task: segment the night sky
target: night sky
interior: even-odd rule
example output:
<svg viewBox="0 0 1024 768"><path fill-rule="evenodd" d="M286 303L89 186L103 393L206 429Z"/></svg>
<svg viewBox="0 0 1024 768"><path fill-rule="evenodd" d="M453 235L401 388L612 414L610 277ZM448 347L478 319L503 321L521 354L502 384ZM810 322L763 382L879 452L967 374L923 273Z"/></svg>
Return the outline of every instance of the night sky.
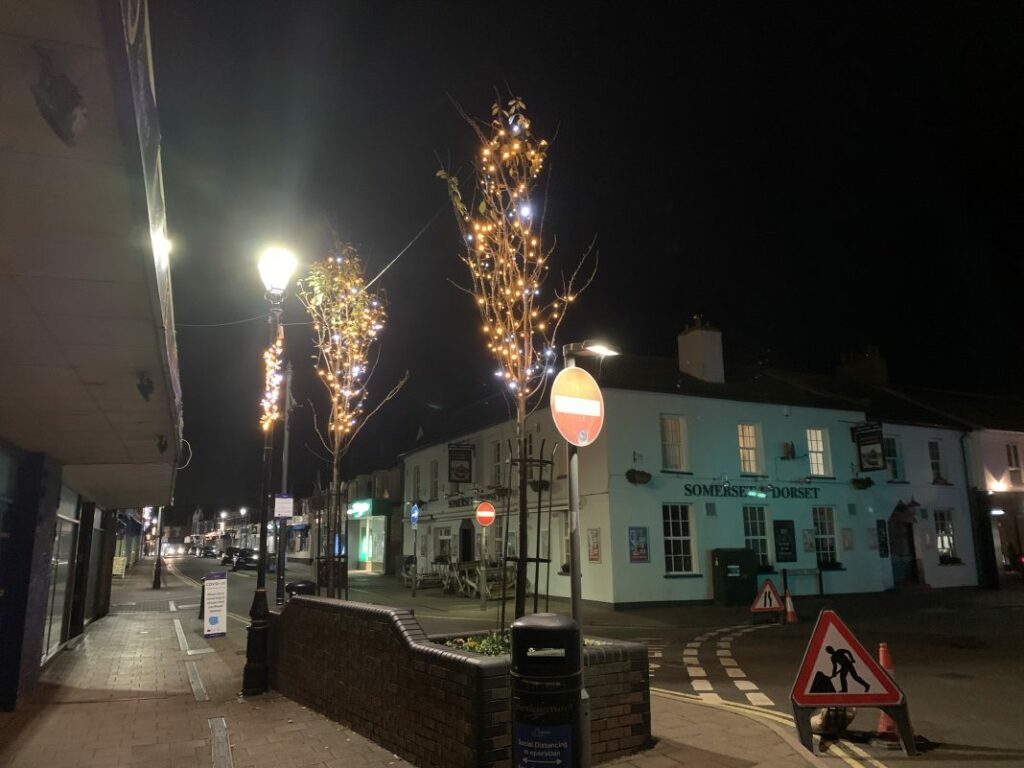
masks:
<svg viewBox="0 0 1024 768"><path fill-rule="evenodd" d="M486 118L495 87L524 97L537 134L552 137L545 232L558 236L557 266L570 267L595 236L600 265L595 282L574 306L559 342L601 336L636 354L675 355L676 334L697 312L723 330L726 364L762 362L806 371L831 372L843 351L879 345L895 382L1020 394L1017 358L1022 354L1020 235L1024 4L689 3L658 7L653 4L256 2L150 0L185 417L185 435L195 455L178 477L175 508L256 506L262 441L257 424L265 321L188 328L265 316L267 306L254 261L267 242L287 242L306 264L323 256L331 228L358 246L374 274L428 224L426 231L382 279L392 306L374 389L382 393L408 369L411 382L353 447L351 468L385 463L414 436L420 419L492 392L494 370L483 350L475 306L447 281L462 278L457 230L437 171L442 163L465 173L476 144L451 103ZM316 457L307 399L323 397L313 376L309 327L287 327L287 352L296 369L291 485L302 496L325 464ZM306 321L301 304L287 300L284 322Z"/></svg>

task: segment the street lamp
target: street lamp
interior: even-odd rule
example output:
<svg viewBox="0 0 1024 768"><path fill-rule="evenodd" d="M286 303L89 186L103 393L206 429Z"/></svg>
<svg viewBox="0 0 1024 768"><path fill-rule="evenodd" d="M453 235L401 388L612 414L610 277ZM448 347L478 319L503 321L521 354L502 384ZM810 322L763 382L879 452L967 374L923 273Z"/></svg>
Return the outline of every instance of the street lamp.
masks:
<svg viewBox="0 0 1024 768"><path fill-rule="evenodd" d="M242 691L243 695L257 695L268 691L268 650L269 612L266 594L267 531L271 486L273 431L278 405L279 362L282 303L297 265L297 259L293 253L281 247L270 247L259 256L258 269L266 290L266 298L270 305L268 321L270 326L269 347L265 363L267 377L263 403L264 415L262 422L264 433L263 466L259 514L259 550L256 587L250 613Z"/></svg>
<svg viewBox="0 0 1024 768"><path fill-rule="evenodd" d="M571 614L579 628L581 646L579 655L581 667L583 662L582 595L582 580L580 556L579 517L579 485L578 448L571 441L567 441L568 462L568 509L570 532L570 568ZM566 368L576 367L576 357L605 357L619 355L618 351L609 345L598 341L589 340L562 345L563 359ZM580 738L581 767L590 768L590 716L589 697L581 679Z"/></svg>

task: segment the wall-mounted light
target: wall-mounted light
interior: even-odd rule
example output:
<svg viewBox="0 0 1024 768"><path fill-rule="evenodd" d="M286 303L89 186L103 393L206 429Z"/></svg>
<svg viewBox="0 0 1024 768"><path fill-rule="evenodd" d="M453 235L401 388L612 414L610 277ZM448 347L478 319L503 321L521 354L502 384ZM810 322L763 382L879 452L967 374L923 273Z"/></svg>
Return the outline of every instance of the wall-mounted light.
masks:
<svg viewBox="0 0 1024 768"><path fill-rule="evenodd" d="M1005 513L1003 509L995 508L997 509L992 509L990 513L993 516L1003 516Z"/></svg>

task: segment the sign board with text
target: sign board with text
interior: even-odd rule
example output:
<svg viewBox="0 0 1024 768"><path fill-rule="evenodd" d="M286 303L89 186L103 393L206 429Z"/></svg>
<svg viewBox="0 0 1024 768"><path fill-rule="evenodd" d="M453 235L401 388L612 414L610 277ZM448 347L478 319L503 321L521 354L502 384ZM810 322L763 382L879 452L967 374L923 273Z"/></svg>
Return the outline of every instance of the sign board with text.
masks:
<svg viewBox="0 0 1024 768"><path fill-rule="evenodd" d="M216 637L226 635L227 623L227 580L225 572L213 572L206 575L204 583L204 626L203 631L204 637Z"/></svg>
<svg viewBox="0 0 1024 768"><path fill-rule="evenodd" d="M290 518L293 516L294 504L292 496L285 494L279 494L274 496L274 515L275 519L284 518Z"/></svg>

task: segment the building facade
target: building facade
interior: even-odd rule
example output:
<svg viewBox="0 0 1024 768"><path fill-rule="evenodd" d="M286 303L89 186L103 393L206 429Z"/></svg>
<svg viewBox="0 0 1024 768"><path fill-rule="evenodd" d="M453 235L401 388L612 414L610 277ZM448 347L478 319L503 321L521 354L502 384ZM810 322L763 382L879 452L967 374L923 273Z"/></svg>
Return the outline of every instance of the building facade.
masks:
<svg viewBox="0 0 1024 768"><path fill-rule="evenodd" d="M4 94L0 116L0 314L4 330L0 345L0 649L0 708L9 709L35 689L41 667L87 624L108 611L114 553L119 546L125 559L137 557L139 530L135 516L119 516L117 511L170 503L180 451L181 409L161 172L159 133L149 47L148 13L144 0L87 0L71 3L5 3L0 10L0 91Z"/></svg>
<svg viewBox="0 0 1024 768"><path fill-rule="evenodd" d="M935 418L924 424L879 420L870 405L756 373L740 383L724 382L718 331L697 327L681 334L679 360L665 361L626 357L606 359L596 372L605 400L605 423L599 439L580 451L580 534L584 600L620 605L723 599L715 587L716 552L739 549L752 551L759 580L770 577L781 587L782 571L793 594L873 592L908 586L952 587L977 585L968 488L960 447L964 432ZM405 553L416 558L419 571L446 567L445 563L516 554L518 521L514 503L519 467L508 459L515 443L512 424L506 421L416 450L405 455ZM531 563L529 577L543 593L568 597L568 534L565 444L556 434L547 409L532 417L527 438L532 455L552 462L530 467L529 557L542 560L540 568ZM882 436L873 468L864 469L852 429L874 423ZM482 498L493 502L499 513L485 543L473 509ZM415 536L407 515L415 501L420 509Z"/></svg>

